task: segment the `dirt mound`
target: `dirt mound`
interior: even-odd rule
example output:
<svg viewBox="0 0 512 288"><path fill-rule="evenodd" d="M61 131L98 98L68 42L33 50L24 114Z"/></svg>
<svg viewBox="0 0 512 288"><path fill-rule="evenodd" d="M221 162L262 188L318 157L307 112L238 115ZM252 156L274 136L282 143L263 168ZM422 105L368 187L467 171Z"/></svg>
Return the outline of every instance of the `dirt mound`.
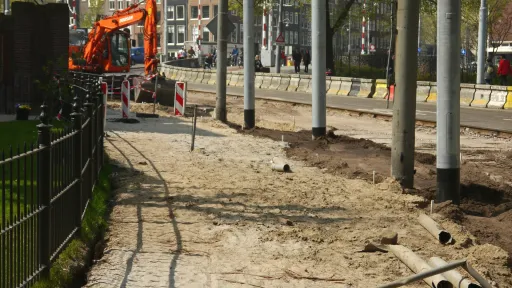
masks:
<svg viewBox="0 0 512 288"><path fill-rule="evenodd" d="M461 205L457 206L450 203L437 204L436 211L467 227L469 231L486 243L492 243L500 246L512 254L512 240L503 240L510 238L512 231L503 228L504 224L512 228L512 187L508 184L512 182L512 176L508 173L512 168L511 152L494 152L486 150L476 150L466 154L466 159L461 167ZM312 140L311 131L288 132L259 128L245 131L239 129L240 133L249 134L259 137L270 138L277 141L283 140L289 143L286 153L288 157L305 162L335 175L342 175L348 178L357 178L372 181L374 171L376 183L380 183L390 175L391 159L391 152L390 148L367 139L358 139L336 134L334 130L329 131L326 136L316 140ZM422 153L415 153L415 185L417 189L407 189L406 193L422 196L427 200L434 200L436 196L436 155ZM423 202L418 204L418 208L422 209L426 207ZM489 218L494 215L500 215L500 218Z"/></svg>

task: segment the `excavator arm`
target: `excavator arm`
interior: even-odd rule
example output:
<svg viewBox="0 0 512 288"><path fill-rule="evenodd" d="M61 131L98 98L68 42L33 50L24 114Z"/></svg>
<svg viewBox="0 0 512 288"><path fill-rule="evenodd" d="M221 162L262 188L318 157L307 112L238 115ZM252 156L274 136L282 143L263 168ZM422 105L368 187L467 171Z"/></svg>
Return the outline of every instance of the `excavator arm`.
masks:
<svg viewBox="0 0 512 288"><path fill-rule="evenodd" d="M145 9L139 7L142 3L136 3L125 9L114 12L114 14L95 23L93 28L88 36L89 40L84 47L83 57L88 66L94 63L98 63L102 56L106 43L105 39L108 34L122 29L134 24L144 21L144 37L145 59L145 75L155 73L158 62L156 58L157 50L156 15L156 5L155 0L147 0Z"/></svg>
<svg viewBox="0 0 512 288"><path fill-rule="evenodd" d="M145 74L147 75L155 73L159 62L156 58L157 52L157 35L156 28L157 24L156 13L156 5L155 0L150 0L146 2L146 7L147 15L145 20L144 31L144 42L145 64Z"/></svg>

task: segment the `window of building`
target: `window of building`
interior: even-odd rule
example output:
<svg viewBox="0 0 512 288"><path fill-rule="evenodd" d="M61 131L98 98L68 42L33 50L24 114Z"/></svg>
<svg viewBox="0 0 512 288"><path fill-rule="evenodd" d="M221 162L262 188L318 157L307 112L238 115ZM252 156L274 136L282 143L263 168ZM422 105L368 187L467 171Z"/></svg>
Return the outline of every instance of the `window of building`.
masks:
<svg viewBox="0 0 512 288"><path fill-rule="evenodd" d="M214 17L217 16L218 12L218 5L214 5Z"/></svg>
<svg viewBox="0 0 512 288"><path fill-rule="evenodd" d="M299 13L297 12L295 12L295 24L299 24Z"/></svg>
<svg viewBox="0 0 512 288"><path fill-rule="evenodd" d="M198 6L191 6L191 12L190 10L191 16L190 15L191 19L197 19L198 17L199 9L198 11Z"/></svg>
<svg viewBox="0 0 512 288"><path fill-rule="evenodd" d="M177 6L176 7L177 12L176 19L179 20L184 20L185 18L184 11L185 13L185 6L183 5L179 5ZM179 30L178 33L179 35Z"/></svg>
<svg viewBox="0 0 512 288"><path fill-rule="evenodd" d="M177 44L183 44L185 41L185 26L183 25L178 25L177 28L177 41L176 39Z"/></svg>
<svg viewBox="0 0 512 288"><path fill-rule="evenodd" d="M299 36L298 31L295 31L294 34L294 44L297 44L298 46L299 42L299 38L298 40Z"/></svg>
<svg viewBox="0 0 512 288"><path fill-rule="evenodd" d="M161 0L156 0L157 5L158 4L161 4Z"/></svg>
<svg viewBox="0 0 512 288"><path fill-rule="evenodd" d="M289 31L285 31L285 42L286 44L290 43L289 40Z"/></svg>
<svg viewBox="0 0 512 288"><path fill-rule="evenodd" d="M210 17L210 6L202 6L202 10L201 13L202 11L201 18L204 19L209 19Z"/></svg>
<svg viewBox="0 0 512 288"><path fill-rule="evenodd" d="M161 46L161 34L159 33L157 33L157 48L160 48Z"/></svg>
<svg viewBox="0 0 512 288"><path fill-rule="evenodd" d="M292 22L293 24L292 20L293 22L293 19L290 19L290 15L288 11L285 11L284 14L284 19L288 19L288 21ZM276 22L278 21L277 19Z"/></svg>
<svg viewBox="0 0 512 288"><path fill-rule="evenodd" d="M109 0L109 10L116 10L115 0Z"/></svg>
<svg viewBox="0 0 512 288"><path fill-rule="evenodd" d="M132 3L131 4L131 0L126 0L126 8L130 7Z"/></svg>
<svg viewBox="0 0 512 288"><path fill-rule="evenodd" d="M210 32L208 28L204 27L203 26L202 37L203 41L210 41Z"/></svg>
<svg viewBox="0 0 512 288"><path fill-rule="evenodd" d="M124 5L123 1L119 1L117 2L118 4L118 10L123 9L123 5L124 7L123 3Z"/></svg>
<svg viewBox="0 0 512 288"><path fill-rule="evenodd" d="M174 15L175 7L171 5L167 7L167 20L174 20Z"/></svg>
<svg viewBox="0 0 512 288"><path fill-rule="evenodd" d="M244 38L243 37L243 24L240 24L240 39L242 43L243 41Z"/></svg>
<svg viewBox="0 0 512 288"><path fill-rule="evenodd" d="M167 34L168 32L167 38L168 44L174 44L175 42L175 26L173 25L168 25Z"/></svg>

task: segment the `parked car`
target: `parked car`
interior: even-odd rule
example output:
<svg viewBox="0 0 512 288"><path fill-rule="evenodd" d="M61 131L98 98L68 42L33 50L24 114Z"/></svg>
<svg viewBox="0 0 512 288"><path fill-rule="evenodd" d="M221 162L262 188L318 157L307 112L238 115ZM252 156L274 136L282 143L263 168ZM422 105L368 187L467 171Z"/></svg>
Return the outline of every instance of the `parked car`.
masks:
<svg viewBox="0 0 512 288"><path fill-rule="evenodd" d="M144 48L142 47L135 47L131 48L131 63L132 65L137 64L144 64Z"/></svg>

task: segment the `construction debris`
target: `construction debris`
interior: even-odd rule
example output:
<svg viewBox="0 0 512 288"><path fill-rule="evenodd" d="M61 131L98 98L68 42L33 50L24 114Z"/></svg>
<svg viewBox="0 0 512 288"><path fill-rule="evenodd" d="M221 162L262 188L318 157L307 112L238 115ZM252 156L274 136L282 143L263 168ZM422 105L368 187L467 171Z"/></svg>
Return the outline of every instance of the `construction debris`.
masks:
<svg viewBox="0 0 512 288"><path fill-rule="evenodd" d="M419 218L418 219L419 223L429 232L435 237L437 238L440 243L445 245L448 244L452 244L454 241L450 233L444 230L441 226L428 216L424 214L420 214Z"/></svg>

